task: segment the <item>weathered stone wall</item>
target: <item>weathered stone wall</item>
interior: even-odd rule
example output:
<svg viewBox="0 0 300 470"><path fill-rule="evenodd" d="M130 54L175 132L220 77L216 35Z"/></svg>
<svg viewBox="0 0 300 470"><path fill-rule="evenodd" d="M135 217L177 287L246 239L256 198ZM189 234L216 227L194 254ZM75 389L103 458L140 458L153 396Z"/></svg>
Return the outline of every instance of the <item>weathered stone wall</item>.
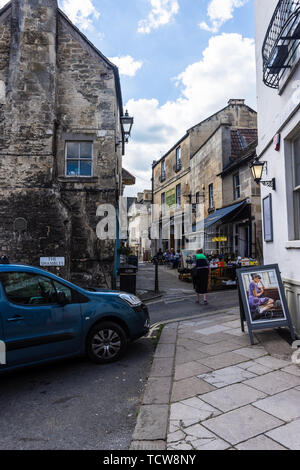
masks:
<svg viewBox="0 0 300 470"><path fill-rule="evenodd" d="M221 126L207 142L202 147L192 159L191 162L191 187L194 201L197 193L201 194L200 202L202 206L202 214L200 214L200 220L208 216L210 207L209 202L209 185L213 183L214 201L214 209L219 209L223 206L222 195L222 179L216 175L220 174L223 168L222 163L222 159L224 136L224 132L226 132L226 126Z"/></svg>
<svg viewBox="0 0 300 470"><path fill-rule="evenodd" d="M0 18L0 49L3 53L0 58L0 75L5 83L5 104L0 107L0 239L0 252L7 253L11 260L39 266L40 256L65 256L66 266L54 272L85 285L111 287L113 271L115 240L104 242L97 239L96 227L99 220L96 216L97 207L102 203L117 204L119 190L122 186L121 173L121 145L116 150L116 139L120 139L120 110L117 99L116 80L113 68L57 9L56 0L13 0L11 10ZM65 145L68 140L93 142L93 177L65 177ZM26 222L25 230L16 230L15 219L22 217Z"/></svg>
<svg viewBox="0 0 300 470"><path fill-rule="evenodd" d="M228 124L233 127L248 128L257 128L257 113L253 110L244 104L244 100L229 100L228 106L194 127L188 131L190 135L191 156L195 154L198 150L215 131L221 124Z"/></svg>

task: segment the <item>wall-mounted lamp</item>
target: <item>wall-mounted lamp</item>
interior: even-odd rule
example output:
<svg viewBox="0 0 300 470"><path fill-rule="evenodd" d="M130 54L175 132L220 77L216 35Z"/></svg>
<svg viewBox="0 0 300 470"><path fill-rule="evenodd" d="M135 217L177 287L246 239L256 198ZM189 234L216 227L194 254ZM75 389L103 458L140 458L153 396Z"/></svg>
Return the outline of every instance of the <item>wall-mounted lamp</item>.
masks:
<svg viewBox="0 0 300 470"><path fill-rule="evenodd" d="M125 115L121 117L122 133L123 133L125 142L127 143L131 134L132 126L133 128L134 118L129 116L128 110L127 109Z"/></svg>
<svg viewBox="0 0 300 470"><path fill-rule="evenodd" d="M134 121L134 118L129 116L127 109L125 115L120 118L121 122L122 136L122 140L119 140L117 136L116 138L116 147L121 144L123 144L128 143Z"/></svg>
<svg viewBox="0 0 300 470"><path fill-rule="evenodd" d="M266 181L262 181L262 176L264 168L267 162L261 161L257 158L250 164L250 168L254 179L257 184L262 184L265 186L271 187L274 190L276 190L276 181L274 177L272 180Z"/></svg>

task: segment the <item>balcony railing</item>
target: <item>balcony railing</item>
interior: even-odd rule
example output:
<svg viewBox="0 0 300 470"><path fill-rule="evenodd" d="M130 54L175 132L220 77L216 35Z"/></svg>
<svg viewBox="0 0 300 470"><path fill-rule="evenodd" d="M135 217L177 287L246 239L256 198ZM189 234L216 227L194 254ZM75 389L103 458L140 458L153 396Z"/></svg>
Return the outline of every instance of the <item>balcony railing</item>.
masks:
<svg viewBox="0 0 300 470"><path fill-rule="evenodd" d="M280 0L276 8L269 26L264 42L262 51L263 59L263 80L266 85L272 88L279 88L280 81L286 70L292 67L300 42L300 0Z"/></svg>

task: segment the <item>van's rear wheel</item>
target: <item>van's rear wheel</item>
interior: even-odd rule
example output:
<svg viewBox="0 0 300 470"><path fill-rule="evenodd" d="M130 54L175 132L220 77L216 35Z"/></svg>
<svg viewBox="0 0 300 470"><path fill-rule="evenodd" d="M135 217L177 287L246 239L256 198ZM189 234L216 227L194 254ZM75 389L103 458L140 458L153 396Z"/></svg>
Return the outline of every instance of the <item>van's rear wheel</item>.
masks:
<svg viewBox="0 0 300 470"><path fill-rule="evenodd" d="M87 344L87 353L89 358L94 362L100 364L105 364L117 361L123 356L127 348L127 339L126 334L122 327L113 322L103 322L94 326L88 335Z"/></svg>

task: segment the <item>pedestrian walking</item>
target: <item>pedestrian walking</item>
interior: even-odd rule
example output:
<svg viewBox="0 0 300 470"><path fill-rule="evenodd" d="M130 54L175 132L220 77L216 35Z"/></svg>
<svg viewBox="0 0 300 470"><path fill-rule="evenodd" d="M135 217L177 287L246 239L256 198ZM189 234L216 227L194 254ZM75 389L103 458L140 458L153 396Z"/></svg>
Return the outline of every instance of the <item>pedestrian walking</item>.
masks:
<svg viewBox="0 0 300 470"><path fill-rule="evenodd" d="M203 295L204 303L206 306L208 303L207 299L208 285L210 270L210 266L208 260L204 254L202 249L197 251L197 253L195 257L193 273L194 273L194 285L197 295L197 299L196 303L200 303L201 295Z"/></svg>

